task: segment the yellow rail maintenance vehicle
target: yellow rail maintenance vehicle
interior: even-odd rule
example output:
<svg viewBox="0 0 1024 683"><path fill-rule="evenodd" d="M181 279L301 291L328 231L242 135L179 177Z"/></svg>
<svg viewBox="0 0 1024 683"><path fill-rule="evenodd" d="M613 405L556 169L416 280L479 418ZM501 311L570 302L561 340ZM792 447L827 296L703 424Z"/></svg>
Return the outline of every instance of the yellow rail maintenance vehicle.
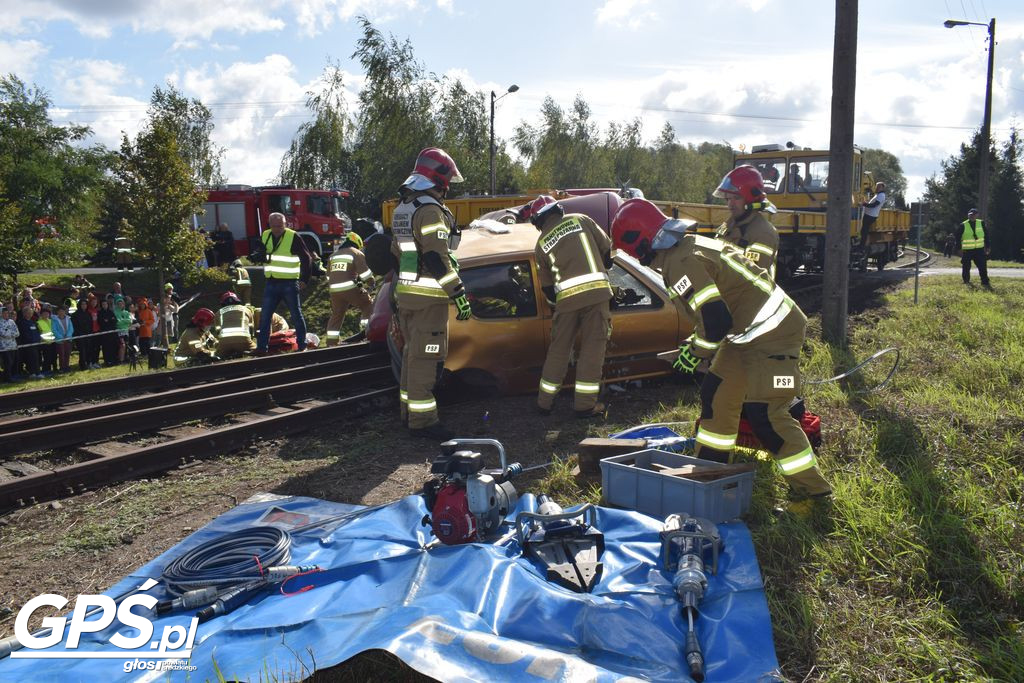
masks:
<svg viewBox="0 0 1024 683"><path fill-rule="evenodd" d="M764 178L768 197L779 211L769 218L779 231L780 240L776 279L783 280L802 268L806 272L820 272L824 265L826 215L829 168L829 151L771 144L753 147L750 153L738 152L734 158L734 166L748 164L757 167ZM866 271L870 262L880 270L898 258L909 237L910 215L908 211L883 208L864 245L859 244L863 208L859 205L871 195L875 184L872 173L864 170L861 151L855 147L851 193L852 207L849 231L851 242L851 266ZM636 196L635 191L610 188L589 188L558 190L534 190L517 195L451 197L444 202L463 228L481 216L523 206L541 194L549 194L559 199L613 192L625 197ZM668 215L696 220L698 232L712 235L729 216L725 204L705 204L648 198ZM600 202L600 216L591 217L608 230L615 207ZM392 199L382 204L383 225L389 225L398 200Z"/></svg>

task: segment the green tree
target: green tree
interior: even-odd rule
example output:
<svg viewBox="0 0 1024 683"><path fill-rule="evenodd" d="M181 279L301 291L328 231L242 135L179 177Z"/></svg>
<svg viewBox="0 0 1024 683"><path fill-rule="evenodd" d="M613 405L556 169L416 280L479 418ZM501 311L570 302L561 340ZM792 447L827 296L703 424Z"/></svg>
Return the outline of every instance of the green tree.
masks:
<svg viewBox="0 0 1024 683"><path fill-rule="evenodd" d="M352 56L364 69L366 81L359 95L360 110L357 119L357 137L353 155L358 172L353 189L357 205L366 216L379 216L382 201L397 194L398 187L409 173L414 160L421 149L436 144L437 134L433 106L437 93L436 81L428 76L424 67L415 57L411 43L407 40L400 42L392 36L385 37L366 17L359 17L363 33Z"/></svg>
<svg viewBox="0 0 1024 683"><path fill-rule="evenodd" d="M937 247L942 245L948 233L955 233L959 236L959 226L965 218L968 209L979 206L978 195L978 146L980 131L976 131L970 144L962 143L958 154L941 162L942 170L941 178L934 176L926 181L926 187L923 199L929 206L929 218L922 235L922 241L926 246ZM992 147L989 151L992 166L998 166L998 159Z"/></svg>
<svg viewBox="0 0 1024 683"><path fill-rule="evenodd" d="M991 201L988 208L989 214L986 221L993 258L1007 260L1024 261L1024 200L1024 175L1021 170L1021 161L1024 157L1024 142L1014 126L1000 156L999 163L993 177Z"/></svg>
<svg viewBox="0 0 1024 683"><path fill-rule="evenodd" d="M892 207L903 210L908 207L905 198L907 187L907 181L898 158L891 153L881 149L865 148L862 152L863 169L873 174L874 180L884 182L887 189L887 196L892 202Z"/></svg>
<svg viewBox="0 0 1024 683"><path fill-rule="evenodd" d="M49 117L50 100L45 92L36 87L30 88L14 75L0 77L0 214L4 218L0 223L0 275L16 279L16 273L38 267L55 267L80 262L83 253L91 249L90 233L101 202L101 186L104 172L110 161L109 153L100 146L88 146L84 143L91 133L87 126L56 126Z"/></svg>
<svg viewBox="0 0 1024 683"><path fill-rule="evenodd" d="M163 282L165 272L194 270L204 250L206 239L201 231L193 229L192 218L200 209L206 193L198 188L178 146L177 132L165 118L153 117L133 141L123 136L116 172L117 186L125 216L121 226L132 240L140 259L156 268L159 282Z"/></svg>
<svg viewBox="0 0 1024 683"><path fill-rule="evenodd" d="M157 85L152 93L148 114L151 121L162 120L175 135L179 152L186 164L195 184L205 187L221 184L224 180L221 170L221 158L225 150L210 139L214 128L211 111L198 99L186 97L169 82L164 90Z"/></svg>
<svg viewBox="0 0 1024 683"><path fill-rule="evenodd" d="M353 122L347 111L342 71L339 65L330 62L322 73L320 90L308 92L306 106L313 115L313 120L301 124L281 162L280 178L282 182L305 188L352 187L357 177L353 156L353 149L355 131Z"/></svg>

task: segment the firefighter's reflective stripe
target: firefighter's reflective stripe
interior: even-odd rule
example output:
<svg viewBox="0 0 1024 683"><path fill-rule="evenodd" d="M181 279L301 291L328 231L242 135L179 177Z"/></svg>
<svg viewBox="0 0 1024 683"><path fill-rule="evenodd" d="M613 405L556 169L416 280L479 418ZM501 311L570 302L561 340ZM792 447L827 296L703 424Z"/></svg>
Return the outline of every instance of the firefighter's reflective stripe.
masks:
<svg viewBox="0 0 1024 683"><path fill-rule="evenodd" d="M583 394L597 394L600 389L600 383L585 382L577 381L575 384L575 392Z"/></svg>
<svg viewBox="0 0 1024 683"><path fill-rule="evenodd" d="M794 305L791 299L785 294L781 288L776 287L769 298L762 306L751 323L743 333L729 337L729 341L734 344L745 344L777 328L791 311Z"/></svg>
<svg viewBox="0 0 1024 683"><path fill-rule="evenodd" d="M299 257L291 254L292 244L296 234L293 230L286 228L277 246L272 248L273 240L273 233L268 231L264 234L263 243L269 256L269 261L264 267L264 272L267 277L278 279L299 279L301 272L301 261Z"/></svg>
<svg viewBox="0 0 1024 683"><path fill-rule="evenodd" d="M695 311L700 308L703 304L712 299L721 297L720 292L716 284L713 283L708 285L694 295L691 302L692 307Z"/></svg>
<svg viewBox="0 0 1024 683"><path fill-rule="evenodd" d="M556 394L560 387L560 383L551 382L547 380L542 378L539 385L541 391L550 394Z"/></svg>
<svg viewBox="0 0 1024 683"><path fill-rule="evenodd" d="M734 448L737 437L737 433L729 434L718 434L710 431L701 426L699 426L696 438L697 443L716 449L723 450L728 450Z"/></svg>
<svg viewBox="0 0 1024 683"><path fill-rule="evenodd" d="M716 350L720 346L720 342L712 342L704 339L695 334L691 340L692 344L696 347L712 351Z"/></svg>
<svg viewBox="0 0 1024 683"><path fill-rule="evenodd" d="M817 465L816 458L812 446L794 455L783 458L777 461L780 467L785 475L793 475L816 466Z"/></svg>
<svg viewBox="0 0 1024 683"><path fill-rule="evenodd" d="M593 272L582 275L566 279L555 284L555 292L559 299L567 296L571 296L582 291L593 289L595 284L599 287L608 284L608 277L606 273L600 272Z"/></svg>
<svg viewBox="0 0 1024 683"><path fill-rule="evenodd" d="M415 255L417 250L414 242L410 240L398 241L399 248L402 253L401 265L405 265L409 263L413 264L418 263L418 259L411 259L407 257L411 254ZM399 275L400 281L416 281L418 273L414 271L400 270Z"/></svg>
<svg viewBox="0 0 1024 683"><path fill-rule="evenodd" d="M441 278L437 281L442 287L452 281L453 281L459 277L459 274L453 270L448 273Z"/></svg>
<svg viewBox="0 0 1024 683"><path fill-rule="evenodd" d="M721 258L722 262L741 275L747 280L767 294L773 293L774 284L761 278L757 274L750 271L743 263L735 261L731 255L727 253L722 253Z"/></svg>
<svg viewBox="0 0 1024 683"><path fill-rule="evenodd" d="M745 249L752 251L772 257L775 255L775 251L770 247L766 245L759 243L750 243Z"/></svg>
<svg viewBox="0 0 1024 683"><path fill-rule="evenodd" d="M365 281L369 281L373 279L373 274L370 269L366 269L366 270L358 274L358 279Z"/></svg>
<svg viewBox="0 0 1024 683"><path fill-rule="evenodd" d="M351 280L345 282L333 283L329 285L329 291L334 292L347 291L356 288L357 284L356 282Z"/></svg>
<svg viewBox="0 0 1024 683"><path fill-rule="evenodd" d="M132 253L134 249L130 248L117 248L115 251L118 253Z"/></svg>
<svg viewBox="0 0 1024 683"><path fill-rule="evenodd" d="M247 278L243 278L245 279L238 279L234 281L234 284L239 286L246 285L251 285L251 281Z"/></svg>
<svg viewBox="0 0 1024 683"><path fill-rule="evenodd" d="M432 278L421 277L411 282L399 281L397 289L397 294L408 293L440 298L446 299L449 297L439 282Z"/></svg>
<svg viewBox="0 0 1024 683"><path fill-rule="evenodd" d="M249 333L247 328L241 327L229 327L225 328L221 328L219 336L220 338L235 337L240 337L249 338Z"/></svg>
<svg viewBox="0 0 1024 683"><path fill-rule="evenodd" d="M406 399L408 403L408 410L411 412L430 412L436 410L437 407L435 399L414 400L410 399Z"/></svg>
<svg viewBox="0 0 1024 683"><path fill-rule="evenodd" d="M696 246L715 251L721 251L724 244L722 240L711 238L701 235L695 235L694 237Z"/></svg>
<svg viewBox="0 0 1024 683"><path fill-rule="evenodd" d="M341 330L327 330L327 338L329 339L340 338L341 334Z"/></svg>
<svg viewBox="0 0 1024 683"><path fill-rule="evenodd" d="M971 230L970 221L968 220L962 223L963 227L962 242L961 247L963 250L984 248L984 229L981 220L976 220L974 232Z"/></svg>
<svg viewBox="0 0 1024 683"><path fill-rule="evenodd" d="M434 233L440 231L447 232L447 226L442 222L439 222L431 224L422 226L420 229L420 235L423 236Z"/></svg>
<svg viewBox="0 0 1024 683"><path fill-rule="evenodd" d="M408 404L408 392L404 390L400 390L400 402L404 404Z"/></svg>

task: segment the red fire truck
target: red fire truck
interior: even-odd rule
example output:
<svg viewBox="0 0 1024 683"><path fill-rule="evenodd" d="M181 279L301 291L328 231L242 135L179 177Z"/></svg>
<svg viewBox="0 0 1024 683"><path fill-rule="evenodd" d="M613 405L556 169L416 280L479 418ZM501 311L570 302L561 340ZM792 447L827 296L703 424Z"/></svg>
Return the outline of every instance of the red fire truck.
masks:
<svg viewBox="0 0 1024 683"><path fill-rule="evenodd" d="M312 252L325 256L332 252L352 226L351 220L343 209L351 193L344 190L302 190L286 185L255 187L247 185L224 185L209 190L207 200L203 205L204 213L195 217L196 226L208 232L215 231L221 223L226 223L235 240L235 253L240 256L250 254L259 241L271 213L279 212L285 215L287 226L300 234Z"/></svg>

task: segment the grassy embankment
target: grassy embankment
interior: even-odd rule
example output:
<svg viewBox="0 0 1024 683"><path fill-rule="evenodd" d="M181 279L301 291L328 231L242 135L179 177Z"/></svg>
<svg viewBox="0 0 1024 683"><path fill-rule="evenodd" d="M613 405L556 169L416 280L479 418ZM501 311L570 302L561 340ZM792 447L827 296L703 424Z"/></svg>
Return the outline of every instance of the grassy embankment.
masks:
<svg viewBox="0 0 1024 683"><path fill-rule="evenodd" d="M179 324L183 326L197 309L205 306L216 312L219 307L219 296L229 288L228 278L223 270L211 269L192 274L178 291L183 301L197 293L201 295L181 311ZM72 372L41 380L20 382L15 384L0 383L0 392L41 388L113 378L130 374L129 366L125 364L80 372L77 368L78 353L73 351L71 361ZM303 313L309 330L321 337L321 347L326 344L326 324L330 316L330 306L326 278L312 279L302 296ZM154 271L140 270L124 278L116 273L89 275L98 296L110 291L115 281L122 281L124 292L131 296L145 296L151 300L161 290ZM47 288L39 290L35 296L43 301L55 304L64 299L73 277L69 275L46 274L20 277L23 284L35 285L45 281ZM250 270L253 287L252 299L255 306L260 306L263 284L262 270ZM348 312L343 325L343 337L358 331L359 312L353 309ZM282 303L276 311L291 322L286 306ZM168 358L168 369L173 369L173 358ZM5 299L9 300L11 294L5 293ZM177 340L171 340L172 349Z"/></svg>
<svg viewBox="0 0 1024 683"><path fill-rule="evenodd" d="M919 305L913 306L913 288L905 286L887 297L887 306L851 320L849 352L836 351L821 343L819 323L814 320L805 346L803 369L807 378L827 377L884 347L899 346L904 360L893 384L878 393L857 393L881 379L888 369L874 368L849 385L830 384L807 392L809 408L822 415L825 442L818 455L836 494L832 512L804 522L787 516L776 519L770 510L784 495L784 483L768 462L760 463L749 522L764 576L782 672L791 680L934 681L1024 681L1024 456L1021 451L1024 421L1024 280L995 280L997 294L965 289L956 276L928 279ZM579 491L564 466L550 475L545 488L556 490L565 502L595 499L595 492ZM678 403L651 413L648 421L692 420L697 411L696 395L686 392Z"/></svg>

